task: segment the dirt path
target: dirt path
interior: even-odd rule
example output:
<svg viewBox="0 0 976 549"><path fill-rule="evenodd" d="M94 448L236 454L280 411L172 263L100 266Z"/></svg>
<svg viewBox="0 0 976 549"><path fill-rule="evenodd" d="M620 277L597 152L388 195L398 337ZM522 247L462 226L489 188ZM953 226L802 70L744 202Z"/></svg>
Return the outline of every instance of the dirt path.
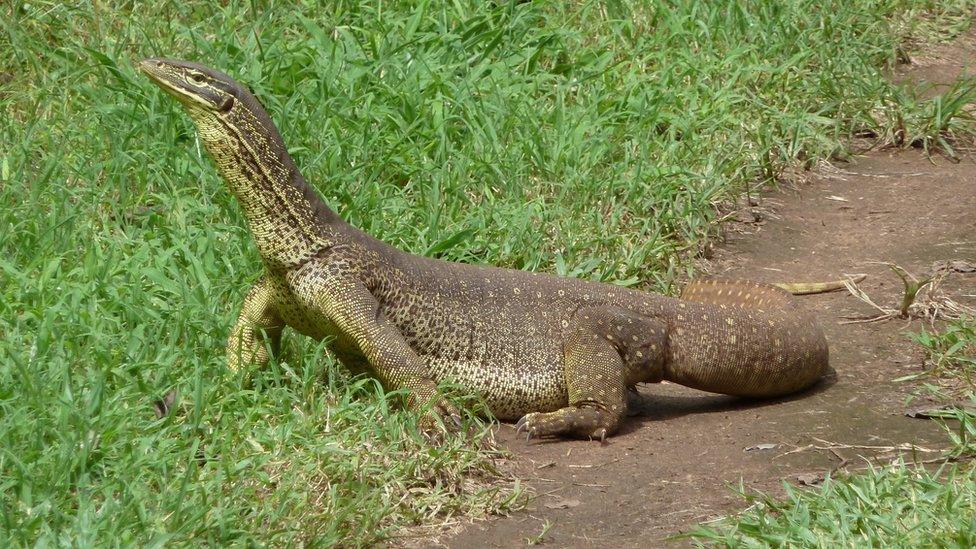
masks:
<svg viewBox="0 0 976 549"><path fill-rule="evenodd" d="M844 292L800 298L818 315L828 337L836 377L795 398L770 402L751 402L703 393L671 384L642 386L635 416L605 445L585 441L531 442L516 439L511 426L501 426L497 436L517 457L517 472L539 495L527 511L512 516L474 524L447 542L453 547L506 547L524 544L550 524L545 542L557 546L655 546L698 523L743 508L743 501L729 489L740 482L748 489L777 490L784 479L796 484L797 475L828 472L846 458L853 462L877 452L856 450L786 452L820 439L850 444L883 446L911 443L925 447L940 447L946 440L936 423L904 417L910 387L890 380L921 370L922 354L903 335L921 328L921 322L892 321L881 324L840 325L840 316L870 314L874 310ZM897 304L901 283L885 268L869 261L893 261L916 273L927 271L937 259L976 259L976 160L967 159L957 165L940 158L927 159L920 151L881 151L820 171L798 190L769 195L762 206L774 205L766 220L732 231L710 267L712 274L768 281L837 279L842 273L868 273L862 287L879 302ZM952 46L931 51L899 78L947 82L966 68L974 51L972 34ZM976 294L976 274L956 274L951 280L953 294ZM760 444L774 448L747 450Z"/></svg>

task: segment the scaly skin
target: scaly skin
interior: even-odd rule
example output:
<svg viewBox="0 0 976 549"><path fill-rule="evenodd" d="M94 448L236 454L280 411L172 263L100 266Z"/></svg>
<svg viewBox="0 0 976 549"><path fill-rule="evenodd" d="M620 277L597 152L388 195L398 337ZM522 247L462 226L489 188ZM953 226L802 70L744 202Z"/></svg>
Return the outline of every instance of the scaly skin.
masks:
<svg viewBox="0 0 976 549"><path fill-rule="evenodd" d="M233 369L264 366L286 326L315 339L330 338L330 350L351 370L376 376L388 389L407 388L413 408L431 403L439 415L456 416L452 407L437 397L437 383L448 379L482 395L498 419L513 421L530 436L606 437L617 429L626 411L626 389L638 383L667 380L709 391L753 397L773 397L798 391L818 381L829 363L825 337L811 316L796 306L787 291L749 282L692 282L679 299L603 284L521 271L446 262L404 253L348 225L325 205L301 176L272 122L256 99L228 76L195 63L150 58L139 65L149 78L184 104L225 181L240 202L265 265L265 273L248 294L227 346L228 365Z"/></svg>

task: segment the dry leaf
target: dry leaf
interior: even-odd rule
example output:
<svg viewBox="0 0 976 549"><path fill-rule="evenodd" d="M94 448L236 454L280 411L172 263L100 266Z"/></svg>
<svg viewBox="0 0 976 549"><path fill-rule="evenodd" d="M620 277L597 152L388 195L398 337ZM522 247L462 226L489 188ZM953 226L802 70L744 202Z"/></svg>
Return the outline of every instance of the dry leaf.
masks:
<svg viewBox="0 0 976 549"><path fill-rule="evenodd" d="M175 388L169 392L161 399L156 400L153 402L154 410L157 418L161 418L167 415L175 403L177 396L177 392Z"/></svg>
<svg viewBox="0 0 976 549"><path fill-rule="evenodd" d="M551 509L564 509L578 507L581 503L581 501L577 499L561 499L554 502L545 504L545 507Z"/></svg>
<svg viewBox="0 0 976 549"><path fill-rule="evenodd" d="M950 418L956 416L955 410L960 409L971 411L976 410L976 406L966 401L958 401L953 403L937 405L924 405L912 408L905 412L906 416L912 418L928 419L935 418Z"/></svg>
<svg viewBox="0 0 976 549"><path fill-rule="evenodd" d="M822 473L807 473L805 474L800 474L796 476L796 480L802 485L807 486L812 486L819 485L823 481L825 477Z"/></svg>
<svg viewBox="0 0 976 549"><path fill-rule="evenodd" d="M744 451L749 452L749 451L766 450L770 450L776 448L778 444L768 443L762 443L756 445L750 446L745 448Z"/></svg>
<svg viewBox="0 0 976 549"><path fill-rule="evenodd" d="M938 272L948 272L969 273L976 272L976 263L963 260L941 260L933 263L933 271Z"/></svg>

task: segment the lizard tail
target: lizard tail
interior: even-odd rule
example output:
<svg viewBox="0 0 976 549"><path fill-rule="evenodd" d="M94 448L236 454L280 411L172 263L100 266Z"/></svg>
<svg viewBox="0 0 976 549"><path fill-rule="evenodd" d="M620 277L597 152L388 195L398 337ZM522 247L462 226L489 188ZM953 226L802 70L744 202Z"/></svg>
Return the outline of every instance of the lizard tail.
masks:
<svg viewBox="0 0 976 549"><path fill-rule="evenodd" d="M824 293L846 288L846 280L839 280L837 281L811 283L775 283L773 285L786 291L794 295L798 295ZM851 283L858 283L866 278L866 274L861 274L847 278Z"/></svg>

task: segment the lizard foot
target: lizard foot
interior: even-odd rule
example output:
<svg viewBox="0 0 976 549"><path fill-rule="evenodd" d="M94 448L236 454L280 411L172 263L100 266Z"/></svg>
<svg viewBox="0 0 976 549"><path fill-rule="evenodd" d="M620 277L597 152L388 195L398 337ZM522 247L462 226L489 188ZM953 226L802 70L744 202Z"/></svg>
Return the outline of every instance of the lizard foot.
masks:
<svg viewBox="0 0 976 549"><path fill-rule="evenodd" d="M527 441L534 437L569 436L580 438L598 439L602 442L615 430L620 418L618 414L612 414L599 408L591 406L571 406L547 413L535 412L524 415L516 424L516 434L525 433Z"/></svg>
<svg viewBox="0 0 976 549"><path fill-rule="evenodd" d="M438 438L442 434L459 432L463 426L461 417L458 411L452 404L445 400L441 399L422 416L419 422L420 429L430 438Z"/></svg>

